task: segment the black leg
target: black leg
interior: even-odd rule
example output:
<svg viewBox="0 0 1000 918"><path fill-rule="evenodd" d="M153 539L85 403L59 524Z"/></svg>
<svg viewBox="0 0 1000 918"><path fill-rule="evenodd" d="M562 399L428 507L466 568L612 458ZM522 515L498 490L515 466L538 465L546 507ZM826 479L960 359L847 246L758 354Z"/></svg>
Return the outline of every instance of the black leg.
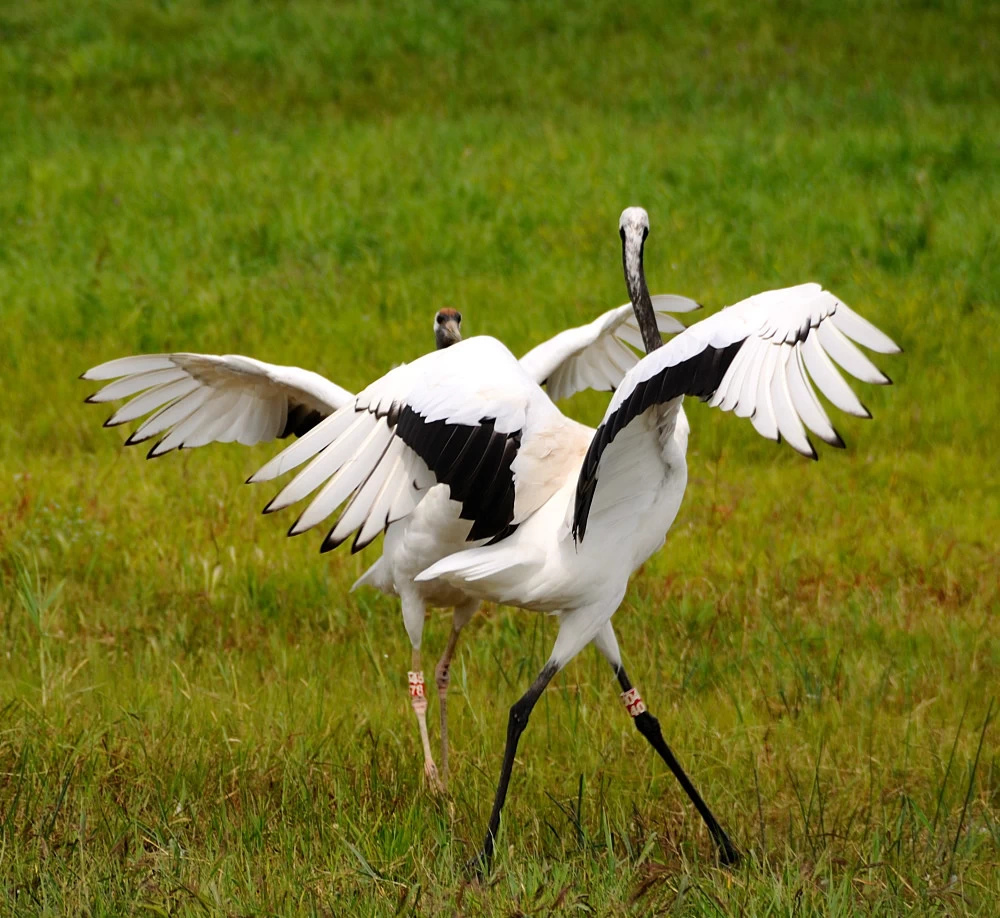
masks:
<svg viewBox="0 0 1000 918"><path fill-rule="evenodd" d="M623 667L619 665L616 669L616 674L623 691L623 699L639 731L648 741L665 762L679 782L702 817L718 849L720 863L726 866L737 866L740 861L740 855L676 759L664 740L658 720L646 711L645 705L634 689Z"/></svg>
<svg viewBox="0 0 1000 918"><path fill-rule="evenodd" d="M496 835L499 829L501 811L507 794L513 764L519 739L527 724L532 710L538 699L558 670L554 663L548 662L527 691L510 709L505 750L499 781L485 839L481 851L465 866L475 870L481 877L488 874L494 852Z"/></svg>

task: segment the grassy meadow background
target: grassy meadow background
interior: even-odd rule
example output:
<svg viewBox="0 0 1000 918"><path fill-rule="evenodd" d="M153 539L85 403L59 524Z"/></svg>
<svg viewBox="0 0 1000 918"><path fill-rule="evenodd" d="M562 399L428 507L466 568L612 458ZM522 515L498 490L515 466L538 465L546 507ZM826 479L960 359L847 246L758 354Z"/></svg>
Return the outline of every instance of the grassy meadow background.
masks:
<svg viewBox="0 0 1000 918"><path fill-rule="evenodd" d="M594 0L575 10L560 2L44 2L0 2L0 913L15 915L381 914L578 915L994 914L1000 897L1000 626L998 589L1000 514L1000 7L961 0L733 4ZM443 304L461 308L467 332L494 333L518 352L623 300L617 215L636 202L652 216L646 263L652 292L685 292L713 310L762 289L817 279L899 340L907 353L878 360L897 384L861 393L875 421L836 418L849 447L811 463L758 437L747 422L691 405L690 492L666 547L637 574L615 621L629 670L681 761L748 859L739 871L717 870L709 837L671 776L630 725L607 666L590 650L571 663L543 699L522 742L490 885L468 885L461 867L481 840L500 763L507 711L547 657L555 629L544 617L491 607L467 629L453 672L453 784L443 800L423 788L417 732L405 689L410 651L394 600L346 589L377 553L318 555L319 535L285 539L293 515L260 516L274 489L241 484L275 449L214 446L150 462L101 425L110 410L84 405L83 369L112 357L151 351L237 352L314 369L353 389L431 346L431 314ZM443 648L449 619L435 611L425 631L425 671ZM593 424L607 398L589 393L565 407Z"/></svg>

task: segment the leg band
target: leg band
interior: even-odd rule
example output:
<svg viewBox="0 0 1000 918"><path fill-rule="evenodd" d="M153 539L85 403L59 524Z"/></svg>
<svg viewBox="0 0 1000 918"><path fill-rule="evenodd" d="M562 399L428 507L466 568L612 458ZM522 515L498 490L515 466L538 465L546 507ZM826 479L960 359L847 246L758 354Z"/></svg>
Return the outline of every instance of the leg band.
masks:
<svg viewBox="0 0 1000 918"><path fill-rule="evenodd" d="M645 704L636 688L631 688L624 692L620 696L630 716L634 718L647 711Z"/></svg>
<svg viewBox="0 0 1000 918"><path fill-rule="evenodd" d="M410 671L408 675L409 693L412 698L425 698L425 685L424 676L422 671Z"/></svg>

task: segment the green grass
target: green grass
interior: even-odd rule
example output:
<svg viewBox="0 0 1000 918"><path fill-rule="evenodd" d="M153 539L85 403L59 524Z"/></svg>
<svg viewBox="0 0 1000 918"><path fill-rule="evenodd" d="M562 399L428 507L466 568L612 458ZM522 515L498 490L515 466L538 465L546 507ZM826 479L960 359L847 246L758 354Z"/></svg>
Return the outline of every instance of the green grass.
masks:
<svg viewBox="0 0 1000 918"><path fill-rule="evenodd" d="M0 4L0 629L0 914L230 914L707 915L994 914L1000 891L1000 761L998 757L1000 446L1000 17L996 5L966 2L705 4L593 1L574 13L559 3L100 2ZM849 445L812 464L759 438L747 423L693 405L689 495L665 549L638 573L615 621L630 672L704 796L749 857L735 873L713 867L711 842L672 778L628 723L606 665L588 650L568 667L543 698L521 745L491 886L467 885L461 866L482 838L499 762L507 712L549 653L553 623L532 614L492 608L469 627L453 673L454 784L443 801L422 789L418 740L404 685L410 650L393 601L346 588L376 553L317 555L317 537L286 540L281 520L258 515L274 491L240 484L273 450L214 447L149 463L83 401L82 369L115 356L159 349L239 352L319 370L353 388L430 346L430 315L445 303L462 308L468 330L495 333L518 351L625 299L615 221L632 202L651 211L647 269L654 292L685 292L713 309L764 288L820 280L904 344L904 356L879 360L898 385L862 394L876 420L839 423ZM427 626L426 658L443 647L448 619L436 612ZM578 396L567 409L594 423L606 398Z"/></svg>

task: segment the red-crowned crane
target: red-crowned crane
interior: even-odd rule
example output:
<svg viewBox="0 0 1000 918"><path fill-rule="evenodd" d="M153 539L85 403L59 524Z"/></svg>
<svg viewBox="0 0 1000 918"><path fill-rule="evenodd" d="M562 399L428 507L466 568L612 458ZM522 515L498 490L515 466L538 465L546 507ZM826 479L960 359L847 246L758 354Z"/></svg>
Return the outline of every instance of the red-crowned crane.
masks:
<svg viewBox="0 0 1000 918"><path fill-rule="evenodd" d="M83 380L114 380L86 400L98 403L130 398L104 425L110 427L147 418L125 441L129 445L156 439L147 456L153 459L177 449L234 441L247 445L306 433L322 420L353 401L354 395L319 374L295 367L273 365L244 356L176 353L133 356L104 363L83 373ZM386 527L384 553L353 586L369 585L401 598L403 618L413 648L407 689L417 718L424 755L424 771L433 788L442 786L431 751L426 721L427 700L420 656L426 606L455 607L448 644L434 672L440 705L442 774L448 773L447 698L450 664L461 631L479 607L479 599L446 584L415 584L412 578L427 566L420 527L399 528L391 524L393 507L386 504L387 515L378 526L370 526L355 540L354 551L362 548ZM610 390L639 359L632 347L641 347L641 338L630 303L602 314L591 323L562 332L528 352L520 361L526 373L558 400L586 388ZM697 309L697 304L683 296L666 295L653 297L658 332L676 333L685 327L668 313ZM461 314L451 307L437 311L432 325L438 351L461 341ZM455 521L457 537L463 545L471 523Z"/></svg>
<svg viewBox="0 0 1000 918"><path fill-rule="evenodd" d="M413 587L549 613L558 617L558 633L548 661L522 697L510 708L504 754L493 807L477 863L481 872L489 869L518 742L536 701L557 672L591 642L611 664L636 727L671 769L706 823L724 865L737 863L740 855L667 746L659 726L626 673L611 622L635 570L662 545L679 509L687 481L686 455L689 427L682 404L686 395L749 419L760 434L816 459L806 428L831 446L844 446L815 393L814 385L839 409L860 417L871 417L833 364L866 383L886 384L890 381L851 340L881 354L900 351L892 340L815 282L757 294L696 323L662 345L644 274L643 251L650 224L643 208L627 208L619 225L626 285L647 355L624 375L596 432L564 416L509 350L492 337L472 338L399 367L364 389L351 402L266 464L251 480L272 479L311 460L268 506L285 507L316 492L289 532L294 535L318 525L347 502L322 546L331 549L353 535L362 543L393 522L386 544L400 544L409 556Z"/></svg>

